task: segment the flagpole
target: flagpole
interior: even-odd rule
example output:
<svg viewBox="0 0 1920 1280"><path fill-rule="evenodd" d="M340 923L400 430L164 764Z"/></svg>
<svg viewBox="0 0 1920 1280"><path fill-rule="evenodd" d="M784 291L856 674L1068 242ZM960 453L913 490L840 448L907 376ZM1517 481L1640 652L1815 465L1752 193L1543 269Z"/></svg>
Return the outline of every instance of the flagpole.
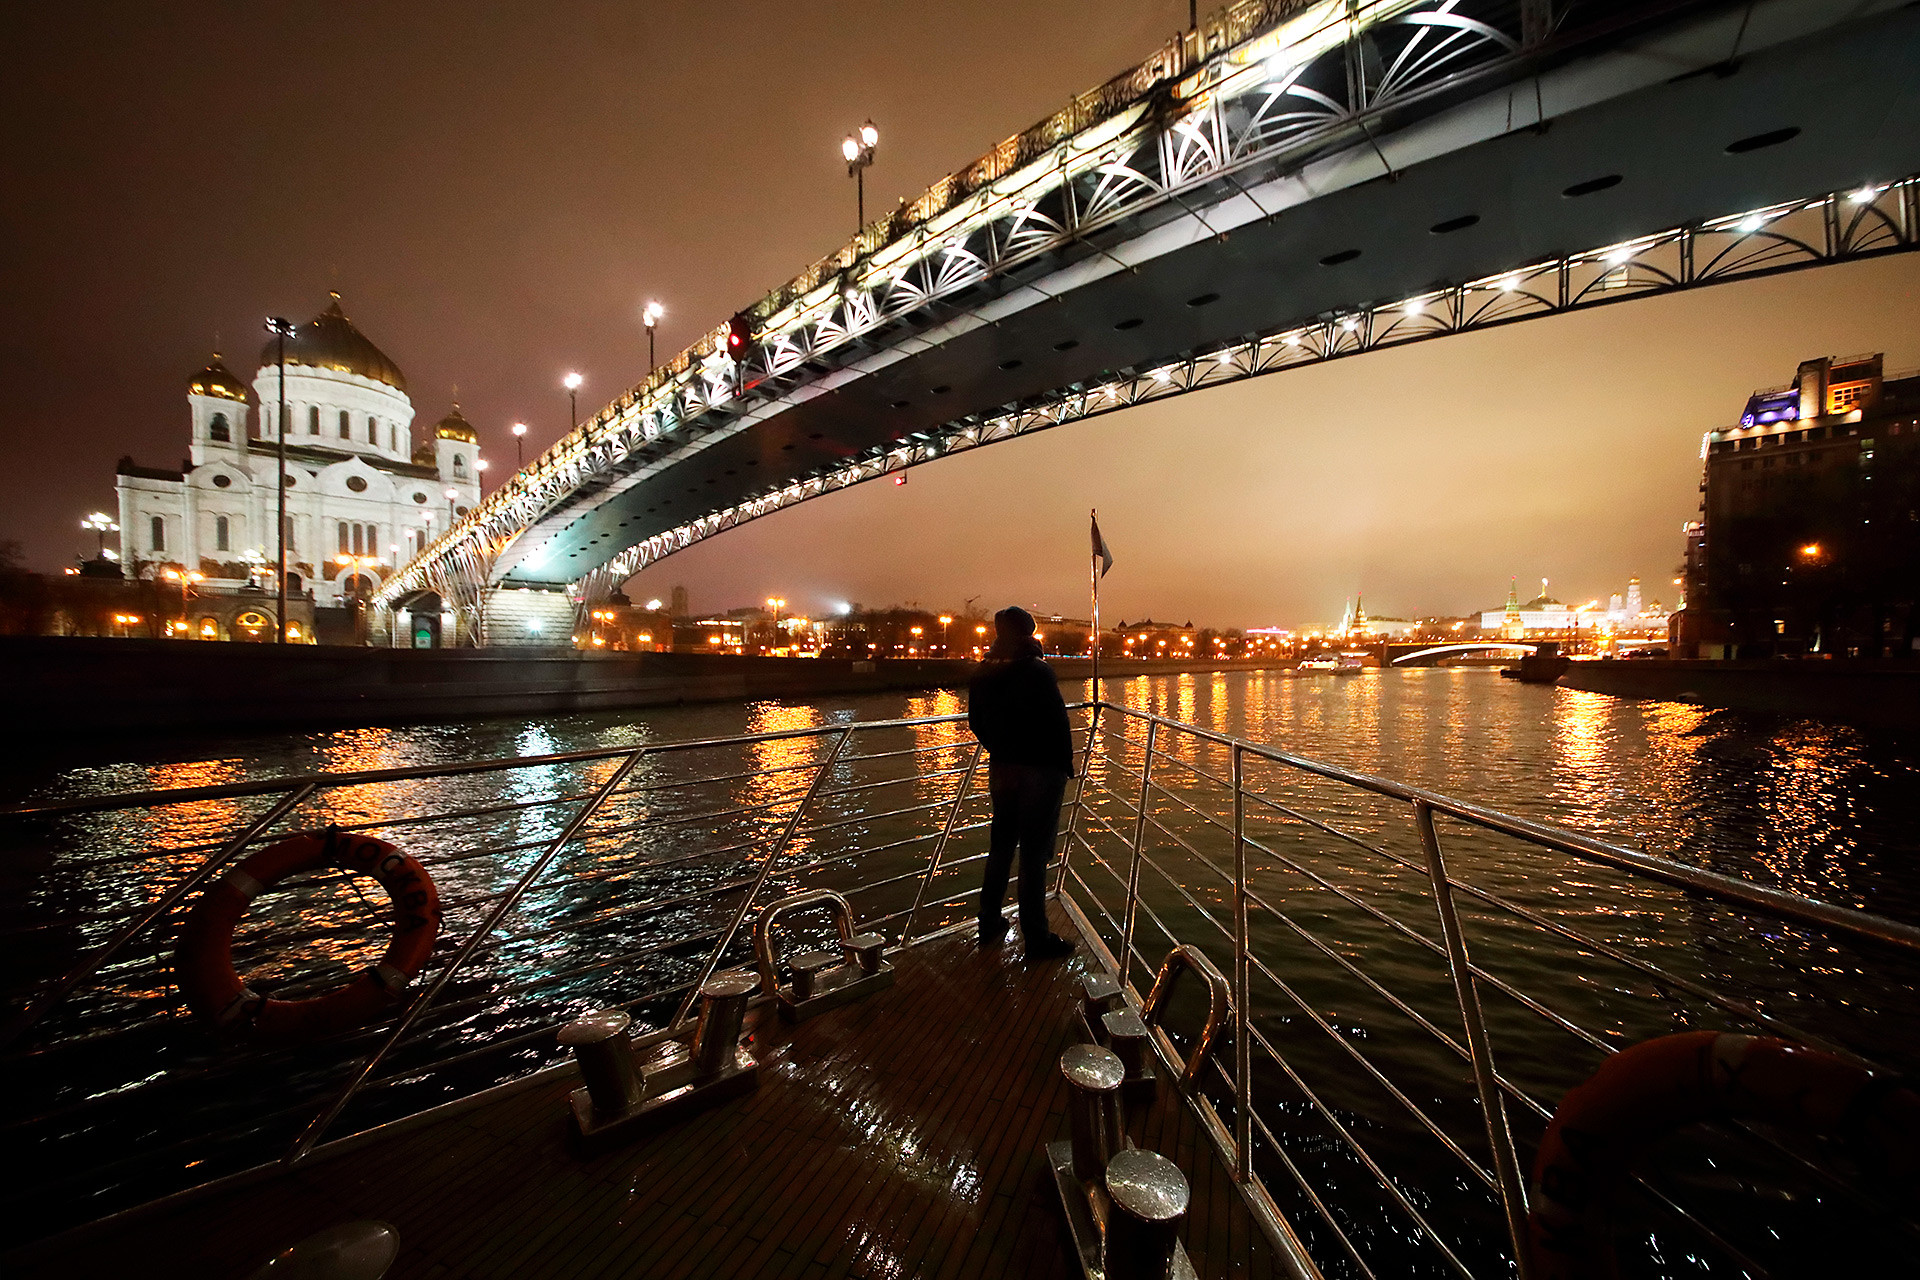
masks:
<svg viewBox="0 0 1920 1280"><path fill-rule="evenodd" d="M1092 624L1092 666L1091 670L1092 698L1097 704L1100 697L1099 671L1100 655L1100 623L1099 600L1100 559L1096 549L1090 556L1090 576ZM1091 519L1097 528L1097 509L1090 512Z"/></svg>

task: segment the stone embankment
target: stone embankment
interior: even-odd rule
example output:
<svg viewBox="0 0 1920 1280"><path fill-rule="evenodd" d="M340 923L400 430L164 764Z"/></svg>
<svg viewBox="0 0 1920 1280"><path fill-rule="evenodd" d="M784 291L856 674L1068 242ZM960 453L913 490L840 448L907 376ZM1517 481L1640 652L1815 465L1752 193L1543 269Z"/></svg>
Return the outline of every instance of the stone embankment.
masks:
<svg viewBox="0 0 1920 1280"><path fill-rule="evenodd" d="M1806 660L1727 660L1634 659L1575 661L1557 682L1563 687L1627 698L1677 702L1748 712L1770 713L1850 724L1920 729L1920 662L1860 659Z"/></svg>
<svg viewBox="0 0 1920 1280"><path fill-rule="evenodd" d="M791 700L900 690L963 687L974 665L963 661L913 659L874 660L738 657L696 653L583 653L553 649L402 650L97 638L0 637L0 718L43 736L68 738L106 733L194 732L375 724L506 715L529 715L749 699ZM1111 663L1112 675L1202 671L1242 665L1169 661ZM1085 680L1086 659L1058 659L1055 664L1063 680Z"/></svg>

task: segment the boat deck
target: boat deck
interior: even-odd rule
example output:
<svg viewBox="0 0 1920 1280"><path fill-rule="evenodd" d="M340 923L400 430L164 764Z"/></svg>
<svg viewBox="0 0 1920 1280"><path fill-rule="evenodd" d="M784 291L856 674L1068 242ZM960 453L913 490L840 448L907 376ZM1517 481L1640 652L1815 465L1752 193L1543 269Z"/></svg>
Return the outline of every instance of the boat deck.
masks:
<svg viewBox="0 0 1920 1280"><path fill-rule="evenodd" d="M981 953L969 935L941 937L896 955L893 987L793 1028L760 1010L750 1047L762 1065L759 1090L677 1127L593 1158L579 1158L567 1143L566 1095L578 1082L570 1073L269 1180L145 1211L32 1246L9 1261L11 1275L244 1276L279 1249L329 1225L367 1217L394 1223L401 1247L390 1277L699 1277L708 1276L1063 1277L1076 1274L1041 1147L1066 1134L1065 1089L1057 1070L1086 957L1028 967L1015 948ZM1165 1085L1157 1102L1129 1110L1132 1139L1177 1161L1194 1188L1184 1240L1198 1276L1264 1276L1277 1270L1270 1250L1188 1108ZM1057 904L1055 929L1074 936Z"/></svg>

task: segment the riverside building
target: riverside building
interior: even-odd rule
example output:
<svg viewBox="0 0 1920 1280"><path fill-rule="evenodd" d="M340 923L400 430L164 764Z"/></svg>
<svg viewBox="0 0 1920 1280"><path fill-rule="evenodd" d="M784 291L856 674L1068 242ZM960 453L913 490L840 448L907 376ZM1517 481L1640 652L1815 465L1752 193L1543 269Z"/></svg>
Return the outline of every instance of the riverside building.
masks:
<svg viewBox="0 0 1920 1280"><path fill-rule="evenodd" d="M285 377L288 592L324 608L363 601L380 579L413 556L479 500L481 467L476 435L456 406L432 428L419 431L403 373L345 316L336 293L327 308L287 340ZM188 380L189 452L182 469L154 468L123 457L116 478L123 570L131 578L197 573L195 594L259 593L255 612L271 613L274 595L277 423L282 398L278 342L268 342L249 387L216 358ZM211 633L198 624L190 628L195 637L247 639L217 624Z"/></svg>
<svg viewBox="0 0 1920 1280"><path fill-rule="evenodd" d="M1686 607L1674 632L1681 655L1714 658L1826 655L1866 657L1913 655L1920 646L1920 617L1916 613L1916 574L1920 563L1920 373L1886 373L1879 354L1804 361L1790 384L1753 393L1737 424L1705 435L1701 522L1688 528Z"/></svg>

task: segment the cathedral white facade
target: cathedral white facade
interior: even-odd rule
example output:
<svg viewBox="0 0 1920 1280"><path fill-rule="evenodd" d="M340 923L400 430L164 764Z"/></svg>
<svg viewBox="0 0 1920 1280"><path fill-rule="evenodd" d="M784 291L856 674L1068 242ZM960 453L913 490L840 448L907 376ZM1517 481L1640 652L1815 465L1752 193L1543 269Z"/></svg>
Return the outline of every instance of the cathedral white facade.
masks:
<svg viewBox="0 0 1920 1280"><path fill-rule="evenodd" d="M336 294L330 306L285 343L287 547L289 596L310 596L316 606L338 605L366 596L380 579L407 561L479 501L481 472L477 437L456 406L431 430L417 430L403 374L345 317ZM185 470L153 469L122 458L116 480L124 572L137 577L173 570L201 574L212 590L262 588L270 601L277 558L275 476L277 416L283 398L277 340L268 342L252 382L253 410L244 384L216 359L188 382L191 434Z"/></svg>

